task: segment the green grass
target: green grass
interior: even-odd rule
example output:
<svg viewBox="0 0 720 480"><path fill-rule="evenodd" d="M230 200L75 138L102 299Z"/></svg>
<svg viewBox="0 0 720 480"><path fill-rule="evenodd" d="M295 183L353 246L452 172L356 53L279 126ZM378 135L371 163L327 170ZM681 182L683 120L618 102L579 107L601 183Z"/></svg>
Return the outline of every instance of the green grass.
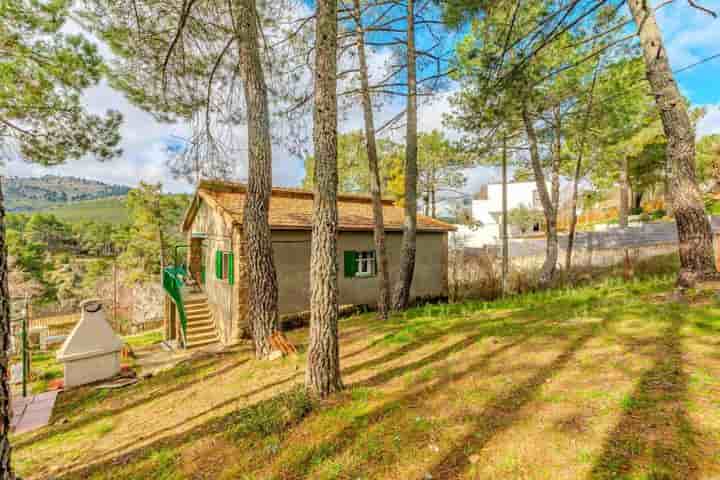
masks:
<svg viewBox="0 0 720 480"><path fill-rule="evenodd" d="M369 313L341 321L341 363L346 390L322 401L310 399L302 389L304 358L291 357L279 362L255 362L249 349L185 363L128 389L100 394L94 390L71 393L60 402L55 418L69 421L51 426L46 432L15 439L15 461L21 473L44 478L47 466L77 460L85 469L59 478L119 479L156 478L171 480L198 478L239 479L349 479L445 478L520 478L655 479L714 478L720 474L720 354L720 322L716 303L706 291L691 292L688 302L674 302L669 294L675 278L670 274L644 276L628 283L613 277L583 287L537 292L496 301L418 307L381 322ZM295 344L307 343L306 331L287 332ZM151 334L135 336L137 344L154 341ZM89 465L101 454L107 455L97 465Z"/></svg>
<svg viewBox="0 0 720 480"><path fill-rule="evenodd" d="M159 343L163 340L163 334L162 330L154 330L139 334L123 337L123 340L132 348L138 348L147 347Z"/></svg>
<svg viewBox="0 0 720 480"><path fill-rule="evenodd" d="M87 220L91 220L108 222L120 224L128 222L128 212L126 202L126 197L112 197L100 199L72 202L59 206L42 209L43 213L51 213L61 220L72 222Z"/></svg>

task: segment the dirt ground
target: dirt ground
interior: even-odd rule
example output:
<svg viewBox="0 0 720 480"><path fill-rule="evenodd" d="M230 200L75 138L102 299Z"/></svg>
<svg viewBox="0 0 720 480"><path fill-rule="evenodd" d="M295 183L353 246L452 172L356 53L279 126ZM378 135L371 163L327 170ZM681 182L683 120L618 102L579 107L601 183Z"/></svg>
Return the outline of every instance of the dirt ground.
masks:
<svg viewBox="0 0 720 480"><path fill-rule="evenodd" d="M657 277L626 283L614 279L579 289L530 294L503 301L421 307L381 322L368 314L341 320L341 352L345 392L321 403L303 395L305 330L288 333L302 353L273 362L253 360L249 344L197 357L125 390L103 392L87 388L61 394L50 427L13 438L15 467L25 478L108 479L465 479L705 479L720 478L720 302L714 290L693 291L681 299L671 295L672 277Z"/></svg>

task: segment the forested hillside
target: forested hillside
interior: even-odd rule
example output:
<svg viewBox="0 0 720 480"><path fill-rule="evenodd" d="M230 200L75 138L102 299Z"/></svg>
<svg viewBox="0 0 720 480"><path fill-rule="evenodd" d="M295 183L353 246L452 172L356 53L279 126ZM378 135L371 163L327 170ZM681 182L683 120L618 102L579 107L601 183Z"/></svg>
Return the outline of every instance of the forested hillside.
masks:
<svg viewBox="0 0 720 480"><path fill-rule="evenodd" d="M178 228L189 201L190 196L179 194L162 194L161 186L141 183L138 188L130 190L126 196L97 200L86 200L43 211L10 213L6 218L6 230L9 261L11 295L18 297L29 295L41 303L74 306L83 298L103 296L98 289L111 273L111 265L116 263L122 273L123 280L130 284L156 281L160 268L161 251L166 260L170 260L175 245L184 242Z"/></svg>
<svg viewBox="0 0 720 480"><path fill-rule="evenodd" d="M65 176L46 175L41 177L4 177L2 180L7 210L15 212L41 210L71 202L100 199L126 195L130 190L129 186L108 184L101 182L82 178Z"/></svg>

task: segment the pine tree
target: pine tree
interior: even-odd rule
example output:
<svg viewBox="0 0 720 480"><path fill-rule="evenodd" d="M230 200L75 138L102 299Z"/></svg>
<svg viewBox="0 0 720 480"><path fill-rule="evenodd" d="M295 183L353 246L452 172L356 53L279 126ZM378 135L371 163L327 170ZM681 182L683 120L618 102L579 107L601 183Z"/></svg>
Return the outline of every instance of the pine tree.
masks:
<svg viewBox="0 0 720 480"><path fill-rule="evenodd" d="M325 397L343 388L340 370L338 320L338 275L337 242L338 213L337 204L337 3L333 0L318 0L316 14L314 125L313 133L315 156L313 220L312 234L310 282L311 286L311 307L310 336L308 348L308 362L305 381L306 387L313 396Z"/></svg>
<svg viewBox="0 0 720 480"><path fill-rule="evenodd" d="M17 0L0 3L0 16L4 25L0 29L0 42L3 46L3 74L0 78L0 140L7 155L18 156L28 161L51 165L90 154L107 161L121 153L116 147L119 142L118 128L121 121L120 113L110 112L104 117L89 114L81 105L80 96L83 90L98 83L102 70L102 61L94 45L79 35L70 35L60 32L68 16L69 1L37 2L30 0ZM0 189L0 390L0 480L13 479L9 439L10 425L8 350L10 343L10 309L8 285L8 253L5 241L5 213L2 193Z"/></svg>

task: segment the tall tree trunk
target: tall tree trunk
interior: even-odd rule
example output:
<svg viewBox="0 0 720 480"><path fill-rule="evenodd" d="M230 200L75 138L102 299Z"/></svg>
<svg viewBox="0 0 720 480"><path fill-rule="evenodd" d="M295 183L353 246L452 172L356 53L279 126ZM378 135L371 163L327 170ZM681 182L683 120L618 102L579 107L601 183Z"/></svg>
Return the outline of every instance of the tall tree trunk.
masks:
<svg viewBox="0 0 720 480"><path fill-rule="evenodd" d="M627 155L623 154L620 164L619 199L619 224L620 228L628 228L628 207L629 199L628 160Z"/></svg>
<svg viewBox="0 0 720 480"><path fill-rule="evenodd" d="M354 0L355 20L357 24L356 30L361 82L362 98L370 178L370 189L372 198L374 226L374 241L377 258L378 278L378 316L382 319L387 319L391 301L391 295L387 256L385 244L385 235L380 174L373 114L367 66L360 0Z"/></svg>
<svg viewBox="0 0 720 480"><path fill-rule="evenodd" d="M507 135L503 131L502 156L502 223L501 227L502 247L502 263L501 268L502 282L501 287L503 296L507 294L508 285L509 263L508 223L508 209L507 186L508 182L507 169Z"/></svg>
<svg viewBox="0 0 720 480"><path fill-rule="evenodd" d="M7 246L5 242L5 213L1 182L0 183L0 389L0 413L1 417L0 432L0 480L10 480L15 479L11 464L11 448L9 440L11 407L10 403L11 393L9 381L10 374L9 367L10 332L10 302L8 284L8 257Z"/></svg>
<svg viewBox="0 0 720 480"><path fill-rule="evenodd" d="M343 388L341 379L338 334L338 286L337 235L338 220L337 197L338 180L337 165L337 2L333 0L317 0L314 114L314 128L313 135L315 159L315 172L310 282L311 288L311 307L310 336L308 350L308 362L305 381L307 390L315 396L324 397Z"/></svg>
<svg viewBox="0 0 720 480"><path fill-rule="evenodd" d="M414 10L414 0L407 0L407 77L408 89L406 135L405 175L404 181L405 189L404 208L405 212L399 276L394 299L394 309L399 310L407 308L410 300L410 295L414 273L416 252L417 208L417 178L418 174L417 157L417 97Z"/></svg>
<svg viewBox="0 0 720 480"><path fill-rule="evenodd" d="M628 4L637 25L645 62L647 76L660 111L664 132L668 141L666 154L672 167L672 207L677 225L681 266L681 277L690 274L701 278L716 274L716 270L713 255L712 234L709 222L705 214L702 196L696 180L695 167L695 132L683 98L674 79L652 5L645 0L629 0Z"/></svg>
<svg viewBox="0 0 720 480"><path fill-rule="evenodd" d="M274 267L270 225L268 217L272 185L272 154L268 100L258 40L260 26L254 0L241 0L238 17L240 68L246 102L248 137L248 181L243 220L243 236L247 255L248 283L248 316L257 359L270 355L272 348L268 338L279 329L278 314L278 297L276 271Z"/></svg>
<svg viewBox="0 0 720 480"><path fill-rule="evenodd" d="M529 113L526 107L523 105L522 112L523 121L530 146L530 153L531 163L546 223L546 257L541 271L539 280L541 285L545 285L552 281L555 274L558 255L557 230L557 213L553 203L553 199L548 191L542 166L539 151L537 135Z"/></svg>

